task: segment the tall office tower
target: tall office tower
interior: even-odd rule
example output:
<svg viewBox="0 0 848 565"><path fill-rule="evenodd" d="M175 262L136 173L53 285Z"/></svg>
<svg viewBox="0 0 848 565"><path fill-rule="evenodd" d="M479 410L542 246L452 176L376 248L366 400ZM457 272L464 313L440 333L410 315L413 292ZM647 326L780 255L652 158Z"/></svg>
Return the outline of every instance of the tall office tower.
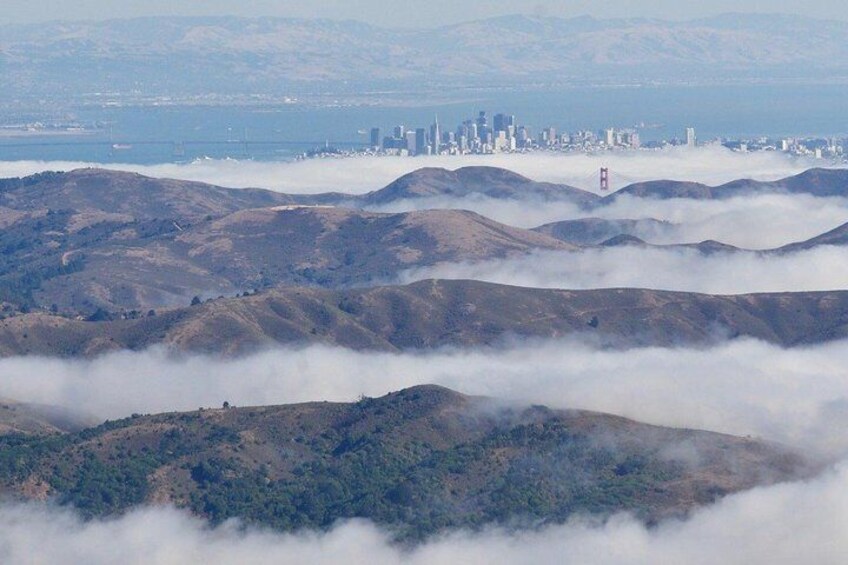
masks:
<svg viewBox="0 0 848 565"><path fill-rule="evenodd" d="M516 133L517 140L519 147L524 147L528 145L530 140L530 133L527 127L523 126L519 126Z"/></svg>
<svg viewBox="0 0 848 565"><path fill-rule="evenodd" d="M405 138L406 132L405 128L403 125L399 125L394 128L393 132L393 136L397 139L401 139Z"/></svg>
<svg viewBox="0 0 848 565"><path fill-rule="evenodd" d="M607 146L611 147L615 145L615 133L616 133L614 128L610 128L605 131L605 142Z"/></svg>
<svg viewBox="0 0 848 565"><path fill-rule="evenodd" d="M440 153L441 145L441 133L438 118L436 114L435 120L430 129L430 141L432 145L432 154L437 155Z"/></svg>
<svg viewBox="0 0 848 565"><path fill-rule="evenodd" d="M480 134L478 126L476 123L471 123L469 126L469 132L468 136L470 141L475 142L480 140Z"/></svg>
<svg viewBox="0 0 848 565"><path fill-rule="evenodd" d="M411 130L405 133L405 148L408 150L410 154L416 154L418 149L416 146L416 132Z"/></svg>
<svg viewBox="0 0 848 565"><path fill-rule="evenodd" d="M506 131L508 125L507 121L508 117L504 114L500 113L494 116L493 121L493 129L496 134L502 131Z"/></svg>
<svg viewBox="0 0 848 565"><path fill-rule="evenodd" d="M696 145L696 141L695 128L689 126L686 130L686 145L691 148L694 148Z"/></svg>
<svg viewBox="0 0 848 565"><path fill-rule="evenodd" d="M480 111L476 120L477 131L477 135L483 143L485 141L487 134L490 130L487 117L485 111Z"/></svg>
<svg viewBox="0 0 848 565"><path fill-rule="evenodd" d="M381 129L377 127L378 128L372 128L370 134L370 140L371 148L378 151L383 149L382 142L382 135Z"/></svg>
<svg viewBox="0 0 848 565"><path fill-rule="evenodd" d="M418 128L415 132L415 155L421 155L426 154L428 145L427 140L427 131L423 128Z"/></svg>

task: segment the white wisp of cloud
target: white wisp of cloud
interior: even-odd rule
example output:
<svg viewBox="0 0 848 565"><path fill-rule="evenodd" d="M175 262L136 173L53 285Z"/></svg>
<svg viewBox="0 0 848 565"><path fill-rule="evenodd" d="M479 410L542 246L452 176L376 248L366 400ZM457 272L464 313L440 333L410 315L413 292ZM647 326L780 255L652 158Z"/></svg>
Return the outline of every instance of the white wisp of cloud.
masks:
<svg viewBox="0 0 848 565"><path fill-rule="evenodd" d="M540 251L509 258L467 263L447 263L403 271L397 281L404 284L429 279L470 279L508 285L541 288L585 289L608 288L641 288L714 294L741 294L765 292L789 292L839 290L848 288L848 247L825 246L789 254L762 255L746 252L729 253L721 252L705 255L694 249L672 249L626 246L583 250L578 252L562 251Z"/></svg>
<svg viewBox="0 0 848 565"><path fill-rule="evenodd" d="M771 194L765 195L732 198L727 200L702 201L683 199L673 199L661 201L628 197L619 198L613 204L593 211L593 215L608 219L625 218L654 218L675 224L674 228L647 241L657 244L695 243L710 239L742 248L760 250L773 248L814 237L848 222L848 198L817 198L810 195L787 195Z"/></svg>
<svg viewBox="0 0 848 565"><path fill-rule="evenodd" d="M622 219L654 219L669 223L662 229L633 234L655 244L695 243L710 239L743 248L762 250L809 239L848 222L848 198L818 198L808 195L784 195L772 194L711 201L680 199L658 200L628 197L623 197L608 205L587 211L569 202L516 201L481 197L434 197L402 200L370 209L380 212L399 213L415 210L440 209L458 209L471 210L499 222L517 227L532 228L553 222L582 219L588 216L611 220Z"/></svg>

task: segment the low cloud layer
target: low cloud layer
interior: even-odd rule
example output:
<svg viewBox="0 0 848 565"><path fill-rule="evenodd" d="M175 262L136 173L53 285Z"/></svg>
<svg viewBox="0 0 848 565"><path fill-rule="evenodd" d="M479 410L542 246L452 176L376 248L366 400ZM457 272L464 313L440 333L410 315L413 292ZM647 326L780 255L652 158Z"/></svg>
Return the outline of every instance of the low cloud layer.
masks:
<svg viewBox="0 0 848 565"><path fill-rule="evenodd" d="M650 530L628 516L616 516L603 525L577 519L563 526L552 526L535 532L515 533L493 530L476 534L456 532L407 551L391 544L386 534L367 522L356 521L338 525L327 533L279 534L251 529L244 531L229 523L213 530L199 520L168 508L144 508L117 519L83 523L69 511L36 505L0 507L0 561L7 563L59 563L97 565L119 561L131 563L174 564L187 563L324 564L344 562L353 565L456 563L503 564L525 563L624 564L685 563L690 564L813 563L824 565L844 563L848 548L845 526L848 521L848 465L842 464L815 480L761 488L728 497L713 506L699 510L687 521L670 521Z"/></svg>
<svg viewBox="0 0 848 565"><path fill-rule="evenodd" d="M848 198L818 198L808 195L761 195L712 201L701 201L682 199L662 201L634 198L622 198L610 206L600 209L597 215L604 218L653 218L673 223L676 227L662 236L649 241L658 244L695 243L710 239L748 249L768 249L811 238L848 222Z"/></svg>
<svg viewBox="0 0 848 565"><path fill-rule="evenodd" d="M448 198L442 197L400 201L374 209L383 212L398 212L442 208L471 210L505 224L526 228L531 228L552 222L584 218L590 216L608 219L642 219L651 218L672 224L662 230L652 230L638 235L653 244L695 243L710 239L748 249L768 249L812 238L848 222L848 198L818 198L807 195L777 195L773 194L712 201L701 201L686 199L657 200L627 197L623 197L609 205L588 211L568 202L549 203L534 201L520 202L487 198Z"/></svg>
<svg viewBox="0 0 848 565"><path fill-rule="evenodd" d="M747 252L703 254L694 249L675 249L627 246L585 250L577 252L541 251L511 258L471 263L451 263L408 270L401 274L398 281L404 284L427 279L471 279L501 284L527 287L577 289L614 288L641 288L714 294L743 294L763 292L818 291L848 289L848 247L824 246L796 253L763 255Z"/></svg>
<svg viewBox="0 0 848 565"><path fill-rule="evenodd" d="M0 162L0 177L22 176L46 170L67 170L89 166L138 172L146 175L199 181L238 188L257 187L292 193L312 193L330 191L361 193L381 188L400 176L423 167L441 167L454 169L465 166L480 165L503 167L540 181L563 183L594 191L598 184L598 170L602 167L610 167L612 187L616 189L633 182L665 178L696 181L717 184L741 178L772 180L792 175L823 162L806 159L792 158L782 154L761 152L747 154L735 153L719 147L706 147L695 150L676 148L654 151L600 153L591 155L535 153L531 154L452 157L448 156L407 158L385 157L370 157L339 159L315 159L296 162L274 162L223 160L200 160L187 164L168 164L146 165L118 164L98 165L80 162L48 162L32 161Z"/></svg>
<svg viewBox="0 0 848 565"><path fill-rule="evenodd" d="M90 361L47 360L36 358L0 359L0 397L65 406L105 418L221 405L225 399L235 405L267 405L319 400L353 401L361 394L376 396L417 384L440 384L467 394L486 395L524 403L537 403L559 408L580 408L622 415L650 423L756 436L830 454L848 454L848 386L843 371L848 362L848 342L838 342L811 348L783 349L755 341L736 341L705 349L642 348L625 351L601 350L573 340L518 344L496 349L447 350L417 355L362 352L324 346L273 350L240 359L225 360L200 356L174 358L160 350L115 353Z"/></svg>

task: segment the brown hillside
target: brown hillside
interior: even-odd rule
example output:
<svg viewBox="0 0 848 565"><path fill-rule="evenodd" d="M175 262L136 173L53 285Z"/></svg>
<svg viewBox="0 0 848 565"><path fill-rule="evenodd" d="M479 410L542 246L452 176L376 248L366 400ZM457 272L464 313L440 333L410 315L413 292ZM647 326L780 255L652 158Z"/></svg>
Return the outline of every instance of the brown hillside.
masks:
<svg viewBox="0 0 848 565"><path fill-rule="evenodd" d="M574 291L520 288L470 281L439 280L408 285L338 291L304 288L278 288L247 297L211 301L201 305L159 312L156 316L108 322L85 322L41 314L20 315L0 321L0 355L90 355L118 349L143 349L160 343L176 350L229 354L245 353L276 344L328 343L356 349L395 350L497 344L508 338L553 338L574 335L618 346L651 345L666 346L714 343L718 339L746 336L785 346L819 343L848 336L848 291L717 296L689 293L627 289Z"/></svg>

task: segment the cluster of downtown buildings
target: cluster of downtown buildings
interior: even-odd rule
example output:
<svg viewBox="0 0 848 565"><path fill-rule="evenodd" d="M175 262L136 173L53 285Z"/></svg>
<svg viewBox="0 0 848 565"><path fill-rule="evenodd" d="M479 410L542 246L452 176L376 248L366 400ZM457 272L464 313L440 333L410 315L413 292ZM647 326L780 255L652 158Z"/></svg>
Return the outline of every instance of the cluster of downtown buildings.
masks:
<svg viewBox="0 0 848 565"><path fill-rule="evenodd" d="M465 119L455 130L444 129L437 116L429 127L409 129L402 125L395 126L389 133L378 127L371 128L367 150L344 152L329 147L311 152L305 156L329 156L341 154L373 154L402 156L484 154L519 152L542 150L585 152L625 149L650 149L672 146L722 145L737 152L775 151L810 157L846 160L844 148L848 140L839 138L792 138L714 139L702 143L697 139L695 128L686 128L681 138L643 143L637 130L610 128L596 132L587 130L572 132L559 132L553 127L544 127L534 135L530 128L517 123L515 115L496 113L491 120L485 111L480 111L476 118Z"/></svg>
<svg viewBox="0 0 848 565"><path fill-rule="evenodd" d="M544 128L534 137L528 127L517 124L515 116L507 114L496 114L490 122L486 112L481 110L476 118L465 120L454 130L443 130L437 117L429 128L406 129L402 124L395 127L390 135L383 135L381 128L372 128L370 132L370 150L381 153L403 155L476 154L498 153L541 148L556 148L580 150L588 150L606 147L640 148L641 144L638 133L634 130L623 130L609 129L598 133L587 131L558 134L555 127Z"/></svg>

